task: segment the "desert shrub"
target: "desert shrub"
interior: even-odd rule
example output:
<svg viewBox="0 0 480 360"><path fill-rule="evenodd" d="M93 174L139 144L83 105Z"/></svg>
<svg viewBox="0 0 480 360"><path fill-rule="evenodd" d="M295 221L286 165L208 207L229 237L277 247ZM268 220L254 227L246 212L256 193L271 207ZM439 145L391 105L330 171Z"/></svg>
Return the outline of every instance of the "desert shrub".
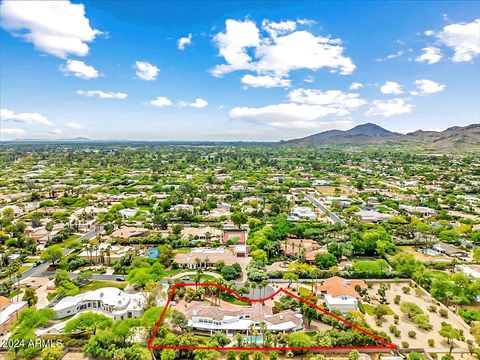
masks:
<svg viewBox="0 0 480 360"><path fill-rule="evenodd" d="M430 347L433 347L435 343L434 339L428 339L428 343Z"/></svg>
<svg viewBox="0 0 480 360"><path fill-rule="evenodd" d="M416 332L414 331L408 331L408 336L412 338L415 338L416 336Z"/></svg>

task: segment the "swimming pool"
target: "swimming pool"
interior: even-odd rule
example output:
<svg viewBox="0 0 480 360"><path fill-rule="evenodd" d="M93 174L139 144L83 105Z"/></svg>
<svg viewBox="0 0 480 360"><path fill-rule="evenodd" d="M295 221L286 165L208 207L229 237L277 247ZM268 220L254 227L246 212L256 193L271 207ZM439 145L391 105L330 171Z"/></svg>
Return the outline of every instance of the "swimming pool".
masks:
<svg viewBox="0 0 480 360"><path fill-rule="evenodd" d="M246 337L245 339L247 343L257 343L255 344L263 343L263 337L259 336L260 337Z"/></svg>
<svg viewBox="0 0 480 360"><path fill-rule="evenodd" d="M147 253L144 255L149 258L154 259L158 258L159 254L159 251L157 247L153 247L153 248L148 249Z"/></svg>

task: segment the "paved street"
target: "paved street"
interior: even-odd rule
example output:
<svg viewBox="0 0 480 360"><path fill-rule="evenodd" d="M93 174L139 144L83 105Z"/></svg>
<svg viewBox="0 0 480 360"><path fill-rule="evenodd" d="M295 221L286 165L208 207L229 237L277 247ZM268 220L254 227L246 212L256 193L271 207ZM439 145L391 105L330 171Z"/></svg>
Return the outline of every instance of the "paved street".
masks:
<svg viewBox="0 0 480 360"><path fill-rule="evenodd" d="M304 194L308 201L309 201L317 208L328 216L334 221L334 223L346 226L347 224L335 214L329 210L324 206L317 200L309 194Z"/></svg>

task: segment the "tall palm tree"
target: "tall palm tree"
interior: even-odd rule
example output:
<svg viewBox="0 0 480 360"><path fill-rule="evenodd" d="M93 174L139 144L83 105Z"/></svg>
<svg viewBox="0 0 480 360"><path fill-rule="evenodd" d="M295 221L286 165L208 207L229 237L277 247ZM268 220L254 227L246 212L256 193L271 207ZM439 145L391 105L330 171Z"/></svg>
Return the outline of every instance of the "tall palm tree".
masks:
<svg viewBox="0 0 480 360"><path fill-rule="evenodd" d="M265 346L265 335L264 337L266 330L267 332L267 325L265 321L262 321L260 324L260 328L262 335L262 345Z"/></svg>
<svg viewBox="0 0 480 360"><path fill-rule="evenodd" d="M105 252L108 258L108 266L112 265L111 264L111 257L110 259L111 253L111 248L112 248L111 244L108 244L108 245L105 250Z"/></svg>
<svg viewBox="0 0 480 360"><path fill-rule="evenodd" d="M250 343L252 343L252 337L253 331L255 327L254 328L254 324L252 321L248 327L248 334L250 338Z"/></svg>

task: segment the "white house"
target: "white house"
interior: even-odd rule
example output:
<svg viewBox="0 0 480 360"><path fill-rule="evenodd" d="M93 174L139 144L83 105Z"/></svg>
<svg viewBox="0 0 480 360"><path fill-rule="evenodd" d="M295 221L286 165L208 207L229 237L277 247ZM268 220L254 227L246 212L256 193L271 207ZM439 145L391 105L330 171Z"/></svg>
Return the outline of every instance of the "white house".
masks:
<svg viewBox="0 0 480 360"><path fill-rule="evenodd" d="M129 219L136 215L137 211L137 209L134 209L126 208L118 211L121 216L125 219Z"/></svg>
<svg viewBox="0 0 480 360"><path fill-rule="evenodd" d="M316 287L317 294L323 294L325 303L329 310L335 310L342 313L346 313L352 310L359 310L359 304L360 296L357 291L358 288L364 289L368 288L363 280L355 280L345 279L335 276L322 281L324 282Z"/></svg>
<svg viewBox="0 0 480 360"><path fill-rule="evenodd" d="M194 329L200 331L213 333L217 331L221 331L228 334L238 332L247 334L252 325L257 330L261 330L261 323L265 323L266 329L270 332L287 332L300 330L303 326L303 316L299 313L291 310L287 310L274 314L271 307L257 303L253 303L252 306L245 307L241 306L233 306L229 307L223 306L215 306L204 302L192 301L184 312L188 320L188 325Z"/></svg>
<svg viewBox="0 0 480 360"><path fill-rule="evenodd" d="M77 313L83 311L91 311L103 313L110 316L115 320L130 318L134 317L137 318L142 316L146 301L144 295L139 293L133 294L128 294L117 288L113 287L106 287L73 296L66 297L59 301L53 308L56 314L56 319L60 319Z"/></svg>
<svg viewBox="0 0 480 360"><path fill-rule="evenodd" d="M305 219L314 220L316 219L316 215L311 207L302 207L296 206L291 209L290 216L287 218L290 220L296 220Z"/></svg>

